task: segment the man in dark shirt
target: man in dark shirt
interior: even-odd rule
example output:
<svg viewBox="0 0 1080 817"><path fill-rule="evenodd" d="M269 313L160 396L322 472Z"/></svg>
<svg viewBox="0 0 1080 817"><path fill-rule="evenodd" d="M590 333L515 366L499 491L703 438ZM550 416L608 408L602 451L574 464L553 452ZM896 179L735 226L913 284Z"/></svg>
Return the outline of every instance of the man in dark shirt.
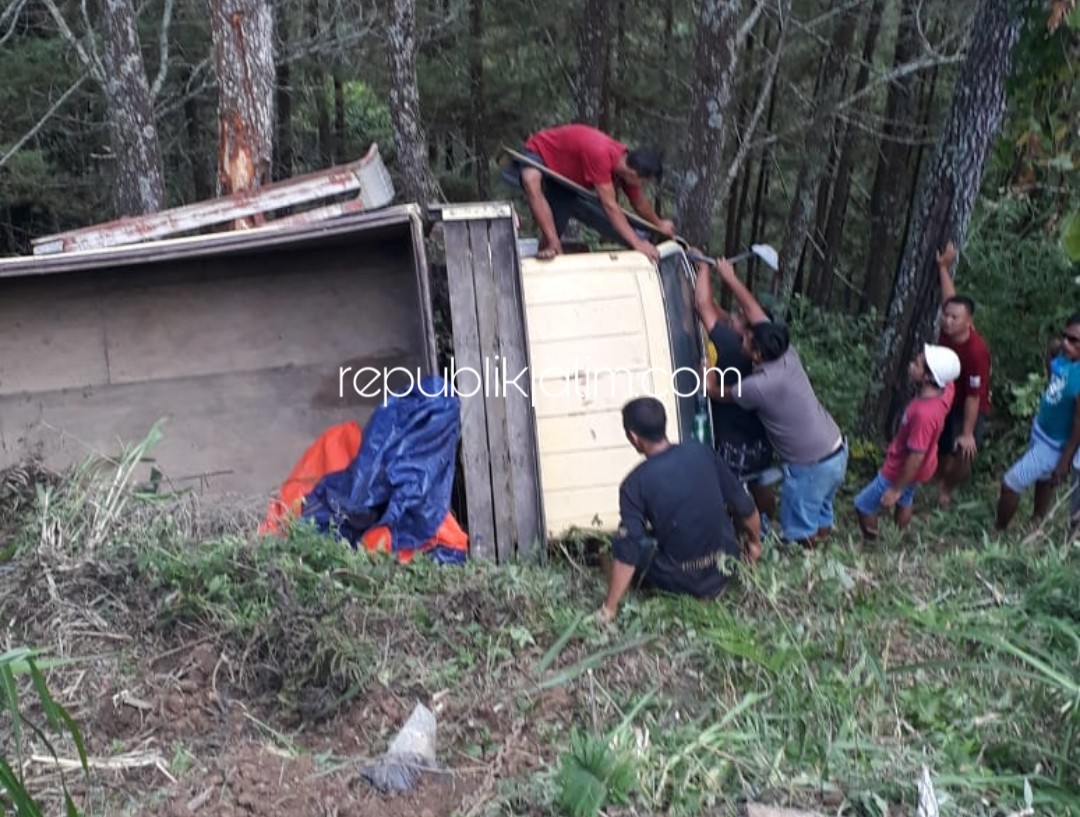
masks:
<svg viewBox="0 0 1080 817"><path fill-rule="evenodd" d="M740 480L745 480L759 510L763 516L763 521L776 518L776 500L772 488L761 480L761 474L772 466L773 450L767 431L757 412L728 401L711 399L714 431L714 445L719 455ZM723 372L723 391L730 392L753 373L753 362L744 351L742 339L749 326L744 312L727 313L715 303L709 265L698 262L695 295L695 309L717 353L717 367ZM772 315L766 311L769 321L773 320Z"/></svg>
<svg viewBox="0 0 1080 817"><path fill-rule="evenodd" d="M607 597L597 616L603 621L614 620L619 604L636 577L656 589L703 598L719 597L731 576L731 570L720 564L725 557L738 560L740 548L731 513L738 519L748 538L748 558L753 562L760 556L760 520L752 498L716 454L696 441L673 445L666 436L666 413L661 402L650 396L632 400L623 407L623 426L630 444L647 458L627 476L620 487L620 526L613 544L613 560Z"/></svg>

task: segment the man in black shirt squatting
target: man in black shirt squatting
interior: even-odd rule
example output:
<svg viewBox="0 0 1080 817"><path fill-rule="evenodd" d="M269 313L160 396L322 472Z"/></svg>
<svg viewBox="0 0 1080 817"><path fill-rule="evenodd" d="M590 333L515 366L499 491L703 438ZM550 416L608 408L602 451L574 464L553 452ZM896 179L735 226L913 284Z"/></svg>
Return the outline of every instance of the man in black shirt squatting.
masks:
<svg viewBox="0 0 1080 817"><path fill-rule="evenodd" d="M627 475L620 487L620 526L613 544L613 559L607 597L597 616L604 623L614 620L620 601L634 581L662 591L687 594L699 598L715 598L720 595L732 575L730 567L720 564L724 557L738 560L741 547L731 518L737 518L747 537L747 557L753 563L760 555L760 518L753 499L715 452L696 441L673 445L666 436L666 412L661 402L651 396L633 399L623 407L623 427L630 444L647 459Z"/></svg>

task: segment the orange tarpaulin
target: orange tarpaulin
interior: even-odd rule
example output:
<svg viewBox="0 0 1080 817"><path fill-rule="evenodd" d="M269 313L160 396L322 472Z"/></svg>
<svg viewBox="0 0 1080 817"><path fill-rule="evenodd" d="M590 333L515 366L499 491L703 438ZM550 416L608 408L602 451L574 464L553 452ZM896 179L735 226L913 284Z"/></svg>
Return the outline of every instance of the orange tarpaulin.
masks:
<svg viewBox="0 0 1080 817"><path fill-rule="evenodd" d="M355 459L360 449L363 437L362 429L356 421L349 421L328 428L308 447L282 485L276 497L271 500L265 517L258 530L259 535L273 534L284 535L285 525L301 516L304 500L326 475L345 470ZM419 549L421 552L431 547L440 546L468 553L468 537L452 513L448 512L435 535ZM392 552L392 539L388 526L378 526L370 529L363 534L360 541L369 552ZM412 561L416 550L403 550L396 554L399 562L406 564Z"/></svg>

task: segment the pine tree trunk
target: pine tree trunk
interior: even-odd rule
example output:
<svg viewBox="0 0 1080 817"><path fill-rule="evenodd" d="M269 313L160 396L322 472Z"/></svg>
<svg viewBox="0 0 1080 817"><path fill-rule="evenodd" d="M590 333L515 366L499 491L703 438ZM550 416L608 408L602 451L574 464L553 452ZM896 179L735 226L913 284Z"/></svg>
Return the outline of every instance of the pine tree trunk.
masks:
<svg viewBox="0 0 1080 817"><path fill-rule="evenodd" d="M815 99L815 110L813 119L807 130L807 144L788 219L783 244L779 254L780 278L778 297L780 303L787 305L794 290L800 262L810 229L814 221L820 181L826 170L835 127L835 109L842 95L844 75L843 66L851 46L855 24L855 15L849 8L839 14L829 52L823 63L819 91ZM832 8L844 6L843 0L834 0Z"/></svg>
<svg viewBox="0 0 1080 817"><path fill-rule="evenodd" d="M223 194L255 190L270 181L273 155L275 62L274 33L274 16L269 0L210 0L211 25L216 69L219 82L219 182Z"/></svg>
<svg viewBox="0 0 1080 817"><path fill-rule="evenodd" d="M870 234L863 293L859 309L866 312L871 307L881 313L886 307L893 278L895 251L898 234L897 223L900 217L900 205L904 198L901 191L912 149L909 143L913 133L911 124L916 115L916 74L911 73L899 78L889 84L877 164L869 202L870 218ZM903 0L896 38L893 67L897 68L910 62L916 56L918 47L917 15L919 0Z"/></svg>
<svg viewBox="0 0 1080 817"><path fill-rule="evenodd" d="M595 126L599 125L603 108L603 96L607 64L610 0L585 0L580 26L579 47L579 66L575 90L577 121Z"/></svg>
<svg viewBox="0 0 1080 817"><path fill-rule="evenodd" d="M105 80L103 86L108 112L110 140L115 169L112 196L114 212L118 217L152 213L162 209L165 193L163 159L153 115L153 101L143 62L135 12L132 0L103 0L101 7L102 35L105 51Z"/></svg>
<svg viewBox="0 0 1080 817"><path fill-rule="evenodd" d="M387 0L388 22L386 33L390 87L389 102L398 172L401 174L404 200L425 206L436 201L438 188L427 160L427 141L421 120L419 92L416 71L415 0Z"/></svg>
<svg viewBox="0 0 1080 817"><path fill-rule="evenodd" d="M469 143L475 165L477 196L481 201L490 197L490 176L485 135L485 114L484 31L483 18L484 0L470 0L470 98Z"/></svg>
<svg viewBox="0 0 1080 817"><path fill-rule="evenodd" d="M276 91L277 136L275 142L274 175L276 179L286 179L292 176L294 160L292 125L292 101L291 68L289 60L282 60L277 68ZM278 38L283 50L287 50L290 37L290 20L288 12L284 10L277 18Z"/></svg>
<svg viewBox="0 0 1080 817"><path fill-rule="evenodd" d="M1013 52L1023 19L1024 0L984 0L973 26L968 51L958 73L950 107L934 153L919 188L918 203L912 221L860 419L862 433L870 435L890 428L906 396L903 367L933 328L940 301L935 255L950 240L962 249L982 178L985 159L1002 122L1006 104L1005 81L1011 70Z"/></svg>
<svg viewBox="0 0 1080 817"><path fill-rule="evenodd" d="M344 82L340 68L336 68L333 72L334 104L334 153L335 161L338 165L347 161L346 150L347 141L346 134Z"/></svg>
<svg viewBox="0 0 1080 817"><path fill-rule="evenodd" d="M768 183L771 177L772 145L766 141L761 146L757 183L756 181L754 210L751 225L751 238L757 242L764 233L765 223L765 205L768 195ZM777 95L775 81L771 86L765 132L766 138L772 134ZM747 274L747 287L754 291L760 260L756 256L750 259ZM777 47L783 41L779 38Z"/></svg>
<svg viewBox="0 0 1080 817"><path fill-rule="evenodd" d="M193 193L196 201L206 200L215 196L215 187L211 162L208 157L207 146L201 119L202 110L197 96L191 94L185 101L183 106L186 130L187 159L191 167ZM187 85L191 78L191 68L184 68L182 85Z"/></svg>
<svg viewBox="0 0 1080 817"><path fill-rule="evenodd" d="M824 235L823 259L819 285L818 302L827 306L831 298L836 265L841 243L849 198L852 167L856 142L857 129L850 123L845 126L827 223ZM858 93L864 89L869 79L869 68L872 63L880 30L885 0L874 0L864 41L861 65L854 84L853 93Z"/></svg>
<svg viewBox="0 0 1080 817"><path fill-rule="evenodd" d="M312 60L311 75L315 100L319 155L320 166L325 168L333 165L334 147L326 84L326 73L320 61L320 57L316 55ZM319 0L308 0L308 30L310 39L314 42L319 39L321 32L321 12Z"/></svg>
<svg viewBox="0 0 1080 817"><path fill-rule="evenodd" d="M737 62L737 47L736 38L742 1L738 0L702 0L694 59L691 109L684 155L685 172L677 195L675 221L680 232L692 245L706 246L710 236L713 211L721 174L727 115L731 100L733 80Z"/></svg>

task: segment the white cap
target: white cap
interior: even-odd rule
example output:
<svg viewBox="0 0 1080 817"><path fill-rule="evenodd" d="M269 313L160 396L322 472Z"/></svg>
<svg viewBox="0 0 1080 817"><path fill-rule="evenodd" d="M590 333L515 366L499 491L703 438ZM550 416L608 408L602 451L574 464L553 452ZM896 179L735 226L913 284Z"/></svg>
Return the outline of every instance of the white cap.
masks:
<svg viewBox="0 0 1080 817"><path fill-rule="evenodd" d="M942 388L959 377L961 369L959 357L952 349L940 345L924 344L924 354L927 367L937 385Z"/></svg>

